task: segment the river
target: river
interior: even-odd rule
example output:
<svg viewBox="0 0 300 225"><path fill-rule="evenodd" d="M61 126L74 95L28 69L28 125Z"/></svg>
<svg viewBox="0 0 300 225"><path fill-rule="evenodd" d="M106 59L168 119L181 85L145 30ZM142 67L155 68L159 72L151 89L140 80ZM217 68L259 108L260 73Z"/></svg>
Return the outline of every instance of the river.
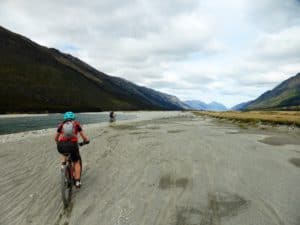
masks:
<svg viewBox="0 0 300 225"><path fill-rule="evenodd" d="M4 134L8 134L27 131L44 129L49 128L55 128L62 120L64 114L47 114L35 115L29 116L31 115L9 116L4 116L0 117L0 135ZM109 112L102 112L100 113L80 113L76 114L77 118L76 119L82 124L89 124L94 123L109 122ZM126 120L133 119L137 116L131 114L121 113L116 113L117 117L116 116L117 120Z"/></svg>

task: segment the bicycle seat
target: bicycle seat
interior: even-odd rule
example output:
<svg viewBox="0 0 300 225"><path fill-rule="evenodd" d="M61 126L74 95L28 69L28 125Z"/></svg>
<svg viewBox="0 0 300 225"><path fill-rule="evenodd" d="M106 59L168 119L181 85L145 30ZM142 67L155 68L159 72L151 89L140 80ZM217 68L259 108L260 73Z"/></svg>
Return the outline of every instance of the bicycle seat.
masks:
<svg viewBox="0 0 300 225"><path fill-rule="evenodd" d="M67 157L68 160L71 156L71 153L64 153L63 155Z"/></svg>

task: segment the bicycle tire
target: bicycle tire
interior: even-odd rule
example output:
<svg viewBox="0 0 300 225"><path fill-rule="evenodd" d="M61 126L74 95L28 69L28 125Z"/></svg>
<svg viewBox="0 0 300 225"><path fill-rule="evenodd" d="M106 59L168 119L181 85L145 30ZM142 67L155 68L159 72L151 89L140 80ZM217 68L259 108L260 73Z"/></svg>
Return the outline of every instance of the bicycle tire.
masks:
<svg viewBox="0 0 300 225"><path fill-rule="evenodd" d="M80 178L82 174L82 159L80 157Z"/></svg>
<svg viewBox="0 0 300 225"><path fill-rule="evenodd" d="M70 176L70 169L67 165L61 172L61 188L62 200L65 208L67 208L71 201L72 195L72 186L73 186L71 177Z"/></svg>

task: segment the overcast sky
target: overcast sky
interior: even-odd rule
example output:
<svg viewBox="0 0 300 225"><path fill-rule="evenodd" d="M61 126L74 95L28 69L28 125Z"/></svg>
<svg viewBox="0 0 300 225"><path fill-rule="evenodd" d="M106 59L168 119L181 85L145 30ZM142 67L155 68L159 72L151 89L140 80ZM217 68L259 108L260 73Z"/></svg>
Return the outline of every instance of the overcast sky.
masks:
<svg viewBox="0 0 300 225"><path fill-rule="evenodd" d="M0 25L26 36L42 45L53 47L76 56L105 73L124 78L135 83L177 96L182 100L201 100L206 102L217 101L229 106L256 98L264 92L274 87L282 81L300 72L300 0L154 0L91 0L87 1L71 0L53 0L49 1L35 0L0 0Z"/></svg>

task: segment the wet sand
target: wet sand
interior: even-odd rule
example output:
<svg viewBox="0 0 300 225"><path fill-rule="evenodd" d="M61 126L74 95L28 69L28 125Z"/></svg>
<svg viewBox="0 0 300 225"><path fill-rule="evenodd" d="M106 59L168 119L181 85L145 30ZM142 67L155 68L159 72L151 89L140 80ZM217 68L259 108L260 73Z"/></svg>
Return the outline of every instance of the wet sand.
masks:
<svg viewBox="0 0 300 225"><path fill-rule="evenodd" d="M138 118L133 121L125 121L108 124L91 125L84 127L91 140L90 145L84 146L81 151L83 162L82 188L75 191L72 203L69 208L63 209L59 188L59 168L58 157L53 140L55 129L18 134L16 139L11 136L0 136L0 203L0 225L20 224L79 225L85 224L122 225L222 225L284 225L300 225L300 152L298 142L299 138L298 131L293 130L284 132L273 127L263 131L254 129L247 131L234 124L216 122L216 120L204 117L195 117L192 113L172 112L138 112Z"/></svg>

